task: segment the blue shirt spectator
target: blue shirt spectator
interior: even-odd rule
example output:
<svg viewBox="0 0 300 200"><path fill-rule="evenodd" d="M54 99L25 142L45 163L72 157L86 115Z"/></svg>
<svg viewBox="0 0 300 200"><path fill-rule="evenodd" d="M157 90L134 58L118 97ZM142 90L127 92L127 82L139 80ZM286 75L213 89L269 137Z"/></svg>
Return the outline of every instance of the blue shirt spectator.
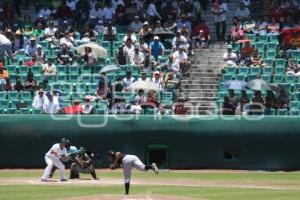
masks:
<svg viewBox="0 0 300 200"><path fill-rule="evenodd" d="M159 38L160 37L156 36L154 37L154 41L151 42L149 46L151 56L152 55L157 61L158 57L159 56L163 56L164 54L165 48L161 42L160 43Z"/></svg>

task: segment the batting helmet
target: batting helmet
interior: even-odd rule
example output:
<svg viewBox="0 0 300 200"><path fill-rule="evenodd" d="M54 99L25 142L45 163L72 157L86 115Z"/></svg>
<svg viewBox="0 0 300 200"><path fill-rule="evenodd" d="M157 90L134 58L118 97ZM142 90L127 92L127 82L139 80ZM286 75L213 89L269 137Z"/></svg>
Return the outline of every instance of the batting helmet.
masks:
<svg viewBox="0 0 300 200"><path fill-rule="evenodd" d="M116 154L113 150L109 150L108 153L108 157L109 157L113 160L115 160L116 156Z"/></svg>
<svg viewBox="0 0 300 200"><path fill-rule="evenodd" d="M69 140L65 138L61 138L60 141L60 143L67 143L65 144L69 143Z"/></svg>

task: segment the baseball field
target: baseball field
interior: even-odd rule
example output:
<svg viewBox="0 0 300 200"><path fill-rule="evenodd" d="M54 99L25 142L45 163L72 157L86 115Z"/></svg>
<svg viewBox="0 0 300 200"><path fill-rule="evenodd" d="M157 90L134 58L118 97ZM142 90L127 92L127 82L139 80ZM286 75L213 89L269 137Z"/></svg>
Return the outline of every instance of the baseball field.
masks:
<svg viewBox="0 0 300 200"><path fill-rule="evenodd" d="M22 169L7 170L0 170L0 200L44 200L48 199L83 200L101 199L114 200L141 200L145 199L152 200L193 200L197 199L226 200L266 200L270 199L275 200L296 200L300 199L300 172L268 172L248 171L214 170L193 170L181 171L175 170L167 171L163 171L158 175L149 172L145 173L136 171L133 171L131 193L128 197L123 195L124 191L122 172L119 170L112 171L108 170L97 170L97 174L101 180L92 180L89 175L82 175L81 179L71 180L67 182L62 182L58 181L58 171L56 172L52 182L41 182L40 179L43 169L26 170Z"/></svg>

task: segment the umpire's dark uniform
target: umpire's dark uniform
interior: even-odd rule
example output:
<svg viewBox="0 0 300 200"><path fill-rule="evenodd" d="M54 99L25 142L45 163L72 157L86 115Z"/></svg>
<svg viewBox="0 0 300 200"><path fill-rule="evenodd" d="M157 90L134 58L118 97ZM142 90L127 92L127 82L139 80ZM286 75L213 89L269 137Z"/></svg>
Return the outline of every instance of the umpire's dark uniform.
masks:
<svg viewBox="0 0 300 200"><path fill-rule="evenodd" d="M98 179L96 175L95 168L93 164L93 161L89 155L84 152L80 152L75 158L74 161L71 165L70 179L80 178L79 173L90 173L95 180L99 180Z"/></svg>

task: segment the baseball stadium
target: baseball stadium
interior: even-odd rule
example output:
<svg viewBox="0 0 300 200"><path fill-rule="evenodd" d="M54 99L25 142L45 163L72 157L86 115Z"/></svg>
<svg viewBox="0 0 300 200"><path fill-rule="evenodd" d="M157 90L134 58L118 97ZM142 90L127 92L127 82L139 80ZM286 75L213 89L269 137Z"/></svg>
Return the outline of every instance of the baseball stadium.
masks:
<svg viewBox="0 0 300 200"><path fill-rule="evenodd" d="M300 0L103 0L0 0L0 200L253 200L300 200L300 55Z"/></svg>

